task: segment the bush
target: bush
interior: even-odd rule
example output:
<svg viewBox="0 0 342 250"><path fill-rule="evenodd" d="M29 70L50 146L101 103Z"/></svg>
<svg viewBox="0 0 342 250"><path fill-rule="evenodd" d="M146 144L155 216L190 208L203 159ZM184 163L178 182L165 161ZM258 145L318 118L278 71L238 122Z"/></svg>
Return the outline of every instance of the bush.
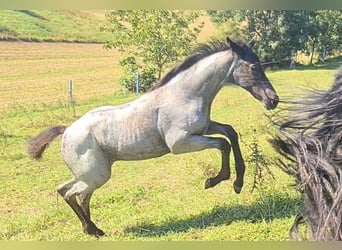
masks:
<svg viewBox="0 0 342 250"><path fill-rule="evenodd" d="M136 60L133 56L129 56L127 57L126 57L120 61L120 65L123 69L123 74L124 75L119 78L119 83L125 87L128 91L132 92L136 92L136 74L139 73L139 92L145 92L149 89L156 83L157 79L155 76L156 74L156 69L150 66L151 65L146 65L142 67L137 64Z"/></svg>

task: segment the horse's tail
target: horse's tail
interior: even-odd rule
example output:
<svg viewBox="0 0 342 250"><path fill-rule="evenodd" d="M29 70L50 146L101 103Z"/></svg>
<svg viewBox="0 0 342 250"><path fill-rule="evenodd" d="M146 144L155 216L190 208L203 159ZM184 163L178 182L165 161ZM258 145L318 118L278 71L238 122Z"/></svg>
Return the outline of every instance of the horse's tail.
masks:
<svg viewBox="0 0 342 250"><path fill-rule="evenodd" d="M64 133L64 132L67 127L62 125L59 125L48 128L41 133L35 137L30 138L27 143L27 150L30 157L35 160L40 159L43 153L49 144L50 143L59 135Z"/></svg>

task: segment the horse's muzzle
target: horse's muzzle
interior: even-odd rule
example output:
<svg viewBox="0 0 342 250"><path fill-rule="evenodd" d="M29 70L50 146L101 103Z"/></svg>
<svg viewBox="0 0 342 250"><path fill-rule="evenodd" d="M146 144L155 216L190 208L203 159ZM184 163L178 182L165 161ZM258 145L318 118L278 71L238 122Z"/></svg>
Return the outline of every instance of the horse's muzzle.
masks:
<svg viewBox="0 0 342 250"><path fill-rule="evenodd" d="M277 106L279 102L279 98L280 97L276 96L272 99L268 99L267 103L265 104L265 108L268 110L275 109Z"/></svg>
<svg viewBox="0 0 342 250"><path fill-rule="evenodd" d="M265 108L268 110L275 109L277 106L279 102L279 98L274 89L272 88L267 88L265 91L266 98L265 103Z"/></svg>

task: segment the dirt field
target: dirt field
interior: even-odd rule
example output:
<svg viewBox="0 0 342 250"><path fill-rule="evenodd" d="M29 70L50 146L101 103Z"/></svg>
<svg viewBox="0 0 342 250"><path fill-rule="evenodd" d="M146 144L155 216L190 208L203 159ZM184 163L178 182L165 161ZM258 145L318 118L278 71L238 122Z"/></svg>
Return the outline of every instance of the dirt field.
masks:
<svg viewBox="0 0 342 250"><path fill-rule="evenodd" d="M36 43L14 42L0 42L0 110L5 110L17 105L36 105L62 103L66 103L68 99L68 81L72 79L74 86L74 98L78 101L111 95L120 89L117 80L120 73L118 65L118 60L119 54L113 50L105 50L101 44L77 44L55 43Z"/></svg>

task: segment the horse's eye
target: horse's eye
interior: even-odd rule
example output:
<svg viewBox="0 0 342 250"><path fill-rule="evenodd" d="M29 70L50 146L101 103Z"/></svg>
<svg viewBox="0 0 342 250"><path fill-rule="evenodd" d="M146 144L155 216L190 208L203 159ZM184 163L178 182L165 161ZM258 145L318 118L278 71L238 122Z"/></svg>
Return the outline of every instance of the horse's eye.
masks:
<svg viewBox="0 0 342 250"><path fill-rule="evenodd" d="M256 64L250 64L250 69L254 71L258 68L257 67Z"/></svg>

